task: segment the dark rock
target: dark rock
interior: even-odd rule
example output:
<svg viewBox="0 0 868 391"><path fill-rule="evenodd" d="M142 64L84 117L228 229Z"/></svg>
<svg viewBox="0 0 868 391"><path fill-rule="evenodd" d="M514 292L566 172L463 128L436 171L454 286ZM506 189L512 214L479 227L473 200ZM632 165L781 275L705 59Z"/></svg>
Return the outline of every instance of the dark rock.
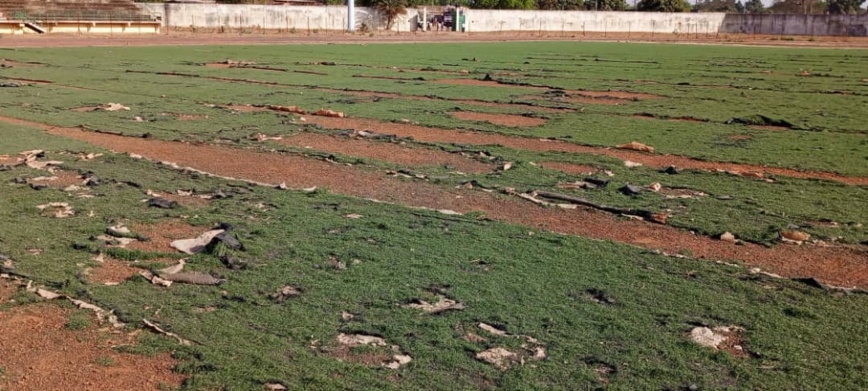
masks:
<svg viewBox="0 0 868 391"><path fill-rule="evenodd" d="M85 185L87 186L91 186L91 187L100 185L102 182L100 178L94 175L95 176L91 176L86 180Z"/></svg>
<svg viewBox="0 0 868 391"><path fill-rule="evenodd" d="M13 183L18 184L26 184L27 182L26 178L21 177L17 177L13 179Z"/></svg>
<svg viewBox="0 0 868 391"><path fill-rule="evenodd" d="M3 164L5 165L0 165L0 171L9 171L13 169L13 166Z"/></svg>
<svg viewBox="0 0 868 391"><path fill-rule="evenodd" d="M598 187L604 188L605 187L610 183L610 179L602 179L590 177L584 179L584 182L590 183Z"/></svg>
<svg viewBox="0 0 868 391"><path fill-rule="evenodd" d="M620 188L619 191L626 195L630 195L631 196L640 194L642 190L640 187L631 185L630 184L626 184L626 185Z"/></svg>
<svg viewBox="0 0 868 391"><path fill-rule="evenodd" d="M174 201L169 200L157 197L153 197L147 201L148 206L166 209L173 209L177 207L178 203Z"/></svg>
<svg viewBox="0 0 868 391"><path fill-rule="evenodd" d="M227 247L233 250L239 250L243 251L244 247L242 243L233 235L227 232L223 232L215 236L209 243L207 247L208 252L213 252L213 250L217 244L222 243Z"/></svg>
<svg viewBox="0 0 868 391"><path fill-rule="evenodd" d="M244 262L238 260L233 257L226 255L220 257L223 264L228 268L232 270L244 270L248 268L248 264Z"/></svg>
<svg viewBox="0 0 868 391"><path fill-rule="evenodd" d="M486 81L492 81L494 80L491 76L490 74L486 73L485 77L481 80Z"/></svg>
<svg viewBox="0 0 868 391"><path fill-rule="evenodd" d="M8 82L2 82L4 83L0 83L0 87L7 88L14 88L21 87L21 85L17 83L11 83L13 82L6 83Z"/></svg>
<svg viewBox="0 0 868 391"><path fill-rule="evenodd" d="M31 189L39 191L40 190L42 190L48 188L48 185L44 184L40 184L32 183L30 185Z"/></svg>
<svg viewBox="0 0 868 391"><path fill-rule="evenodd" d="M811 277L806 277L808 278L793 278L793 281L799 282L811 287L815 288L824 289L826 288L820 281L815 278Z"/></svg>
<svg viewBox="0 0 868 391"><path fill-rule="evenodd" d="M660 171L663 173L671 175L679 174L680 172L681 171L674 166L668 166L668 167Z"/></svg>

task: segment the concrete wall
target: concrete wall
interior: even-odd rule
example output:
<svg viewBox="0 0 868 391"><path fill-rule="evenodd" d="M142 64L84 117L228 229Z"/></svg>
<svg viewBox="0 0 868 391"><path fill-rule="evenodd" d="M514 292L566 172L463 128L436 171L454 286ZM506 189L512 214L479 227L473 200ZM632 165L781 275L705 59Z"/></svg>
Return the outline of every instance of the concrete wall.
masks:
<svg viewBox="0 0 868 391"><path fill-rule="evenodd" d="M465 25L466 32L507 32L638 33L702 35L722 33L744 33L748 34L868 36L868 15L853 16L843 15L752 15L713 13L655 13L633 12L481 10L466 10ZM141 3L140 7L147 8L151 14L162 15L163 27L202 29L212 31L247 29L258 29L308 32L329 30L333 31L346 30L347 8L343 6L311 6ZM382 30L386 22L369 8L356 7L356 29ZM409 9L407 14L402 16L393 24L392 31L403 32L415 30L422 13L421 9Z"/></svg>
<svg viewBox="0 0 868 391"><path fill-rule="evenodd" d="M720 28L721 32L730 33L785 35L849 36L868 36L868 14L858 15L799 15L795 14L779 15L727 14Z"/></svg>
<svg viewBox="0 0 868 391"><path fill-rule="evenodd" d="M726 15L722 13L667 13L580 11L567 12L561 11L521 11L499 10L467 10L466 31L475 32L518 31L567 32L621 33L640 32L646 33L705 34L716 34Z"/></svg>

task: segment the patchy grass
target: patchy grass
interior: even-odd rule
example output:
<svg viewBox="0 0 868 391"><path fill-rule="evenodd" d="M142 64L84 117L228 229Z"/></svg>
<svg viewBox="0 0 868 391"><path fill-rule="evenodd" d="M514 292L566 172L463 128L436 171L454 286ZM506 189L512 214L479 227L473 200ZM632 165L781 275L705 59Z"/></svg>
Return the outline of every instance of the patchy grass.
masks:
<svg viewBox="0 0 868 391"><path fill-rule="evenodd" d="M256 389L275 382L292 389L565 389L611 387L619 389L795 389L866 389L868 326L864 313L867 295L834 293L791 281L752 274L740 267L664 256L638 248L490 221L474 214L453 216L341 196L322 189L308 193L275 189L173 169L25 127L0 123L0 155L41 148L65 169L98 176L103 183L90 189L90 197L59 189L35 190L13 179L46 174L24 166L0 172L0 220L17 223L0 226L0 250L15 261L15 271L40 284L113 310L131 330L147 319L193 343L182 347L173 339L143 332L136 345L117 348L146 355L170 351L183 362L175 370L190 376L182 389ZM699 158L866 175L864 132L865 94L864 54L853 51L555 43L524 44L153 48L26 49L3 55L15 60L46 62L45 68L5 68L0 76L51 80L56 83L4 90L0 100L4 115L133 135L277 151L322 158L332 153L247 140L251 134L286 135L301 131L335 133L273 112L240 113L206 105L231 103L297 105L307 110L327 108L365 117L538 138L558 137L581 144L610 146L636 140L664 151ZM416 147L489 154L498 162L514 162L511 170L457 177L440 168L426 172L432 182L449 189L471 179L492 186L561 191L617 206L678 211L669 224L712 236L729 230L744 239L771 245L777 232L794 224L823 239L857 243L865 241L865 187L826 181L776 177L773 183L693 169L671 176L646 167L627 169L620 160L596 155L525 151L501 147L403 142ZM176 283L164 288L137 276L116 285L94 284L82 275L100 251L153 271L172 265L178 254L111 248L94 239L114 224L155 223L181 221L204 230L228 222L246 250L221 249L188 257L186 270L213 274L227 281L218 287ZM549 122L530 130L457 120L448 114L461 98L498 102L525 101L528 94L538 94L543 105L574 107L573 113L546 113ZM544 92L513 85L488 87L428 83L431 78L482 77L489 72L497 80L573 90L624 90L665 96L614 106L575 104L545 99ZM546 161L576 163L613 172L606 189L564 191L557 184L583 178L531 164ZM698 346L688 340L693 327L740 326L742 356ZM228 195L197 206L162 209L147 206L147 190L170 193L180 189ZM615 190L627 183L645 185L654 183L706 192L708 197L667 200L652 192L629 198ZM545 348L545 359L511 363L504 371L475 357L495 347L526 355L535 344ZM791 122L794 129L773 133L723 123L729 118L759 114ZM440 296L462 303L465 308L430 315L401 305ZM323 88L352 89L429 96L434 100L368 99ZM358 346L347 350L335 341L339 333L379 336L388 347ZM230 58L288 70L213 69L199 65ZM59 219L39 215L36 204L67 201L77 214ZM390 162L337 154L330 159L378 170L403 168ZM68 109L113 102L131 107L130 111L75 112ZM670 117L693 116L710 122L672 122L631 117L641 112ZM395 353L410 355L413 361L395 370L379 364ZM256 79L288 85L270 86L208 79L204 76ZM186 77L124 72L129 69L201 75ZM91 160L76 159L78 152L103 152L104 156ZM300 294L278 300L276 294L289 285ZM488 107L474 111L519 114L515 109ZM472 50L480 62L463 61L455 54ZM858 93L844 97L822 91L835 88ZM737 142L724 137L737 132L753 137ZM359 74L399 77L406 80L354 77ZM491 324L506 335L485 331L479 323ZM229 268L219 255L229 255L239 267ZM801 68L829 76L801 77ZM66 327L88 327L72 317ZM810 223L827 220L839 223L837 227ZM183 121L174 114L203 117ZM329 73L323 77L294 70ZM335 66L308 63L334 61Z"/></svg>

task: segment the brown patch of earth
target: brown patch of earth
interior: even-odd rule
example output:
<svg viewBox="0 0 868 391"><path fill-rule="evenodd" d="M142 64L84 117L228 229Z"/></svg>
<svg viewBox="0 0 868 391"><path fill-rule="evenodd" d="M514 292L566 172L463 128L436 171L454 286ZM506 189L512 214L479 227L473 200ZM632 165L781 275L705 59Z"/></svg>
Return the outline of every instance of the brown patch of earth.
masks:
<svg viewBox="0 0 868 391"><path fill-rule="evenodd" d="M457 111L450 114L457 119L472 121L488 122L494 124L512 127L526 127L539 126L546 123L546 119L518 115L482 113L467 111Z"/></svg>
<svg viewBox="0 0 868 391"><path fill-rule="evenodd" d="M404 165L421 166L448 166L460 171L468 173L481 173L491 171L492 167L484 163L467 158L460 155L443 151L420 148L412 148L392 143L355 139L310 133L300 133L276 142L297 147L310 147L314 149L327 152L367 158Z"/></svg>
<svg viewBox="0 0 868 391"><path fill-rule="evenodd" d="M370 347L366 346L352 347L344 345L339 345L328 352L330 356L340 361L349 362L375 367L390 361L392 356L386 348L380 347Z"/></svg>
<svg viewBox="0 0 868 391"><path fill-rule="evenodd" d="M0 311L0 355L3 359L2 363L3 373L0 377L0 388L21 391L38 391L54 389L83 390L119 390L160 389L164 387L179 387L185 376L172 372L177 363L168 353L151 357L116 352L112 347L130 343L129 338L119 334L108 334L91 327L84 330L68 330L65 326L72 311L47 304L38 304L12 308L7 311Z"/></svg>
<svg viewBox="0 0 868 391"><path fill-rule="evenodd" d="M749 140L753 138L751 135L745 134L735 134L727 136L728 139L735 141Z"/></svg>
<svg viewBox="0 0 868 391"><path fill-rule="evenodd" d="M77 172L61 170L59 170L47 177L46 176L34 178L28 180L29 183L38 183L47 185L54 188L65 188L72 185L81 186L85 180Z"/></svg>
<svg viewBox="0 0 868 391"><path fill-rule="evenodd" d="M15 293L17 293L19 289L18 285L11 282L5 279L0 278L0 305L7 303Z"/></svg>
<svg viewBox="0 0 868 391"><path fill-rule="evenodd" d="M212 145L195 145L82 131L75 128L61 128L26 121L5 119L17 124L40 128L54 134L70 137L119 152L134 153L156 160L172 162L217 175L273 184L283 183L292 188L323 187L340 194L438 210L451 210L463 213L478 211L495 220L568 234L632 244L673 253L689 250L694 258L721 260L738 260L787 277L814 277L830 285L868 287L868 254L862 246L809 246L781 245L770 248L749 243L738 245L690 233L673 227L629 219L625 220L611 214L581 207L573 210L538 207L516 198L509 198L469 189L445 188L428 182L404 181L386 176L379 172L296 156L256 152ZM156 238L174 229L173 239L194 237L206 229L171 221L155 225L132 227L134 231ZM358 119L351 122L334 122L340 130L358 126ZM455 132L459 135L477 137L481 134ZM321 117L333 121L351 121L347 119ZM428 133L440 133L444 131L422 128Z"/></svg>
<svg viewBox="0 0 868 391"><path fill-rule="evenodd" d="M270 110L264 107L261 107L249 105L233 104L229 105L223 105L218 107L222 107L221 108L239 112L265 112Z"/></svg>
<svg viewBox="0 0 868 391"><path fill-rule="evenodd" d="M0 68L8 68L13 67L26 68L43 67L44 64L36 62L25 62L13 60L8 59L0 58Z"/></svg>
<svg viewBox="0 0 868 391"><path fill-rule="evenodd" d="M753 129L759 130L778 131L788 131L791 129L790 128L782 126L764 125L750 125L749 127Z"/></svg>
<svg viewBox="0 0 868 391"><path fill-rule="evenodd" d="M108 258L98 266L91 268L88 273L88 280L95 283L102 284L118 284L139 273L142 269L130 266L129 262L125 262L112 258Z"/></svg>
<svg viewBox="0 0 868 391"><path fill-rule="evenodd" d="M442 79L432 80L436 83L453 85L472 86L497 87L505 88L528 89L541 91L550 90L546 87L528 86L500 83L496 81L490 81L466 78L458 78L456 79Z"/></svg>
<svg viewBox="0 0 868 391"><path fill-rule="evenodd" d="M130 228L131 231L141 235L150 239L149 241L134 241L127 246L128 249L135 250L170 253L176 253L179 251L170 246L170 242L181 239L188 239L197 237L202 233L209 229L206 227L196 227L179 220L163 220L158 223L154 224L134 223Z"/></svg>
<svg viewBox="0 0 868 391"><path fill-rule="evenodd" d="M310 117L307 122L317 124L327 128L369 130L379 133L396 135L402 137L413 137L416 141L429 142L486 145L493 144L511 148L524 150L584 153L609 156L640 163L646 166L661 168L672 166L685 169L695 169L711 171L754 172L762 172L789 177L823 179L858 185L868 185L868 177L855 177L820 171L800 171L784 168L734 163L705 161L677 155L652 154L620 149L586 146L555 140L518 137L496 134L444 129L405 124L399 124L371 119L351 118Z"/></svg>
<svg viewBox="0 0 868 391"><path fill-rule="evenodd" d="M561 162L541 162L540 165L545 168L563 172L568 174L577 175L592 175L600 170L591 166L585 165Z"/></svg>

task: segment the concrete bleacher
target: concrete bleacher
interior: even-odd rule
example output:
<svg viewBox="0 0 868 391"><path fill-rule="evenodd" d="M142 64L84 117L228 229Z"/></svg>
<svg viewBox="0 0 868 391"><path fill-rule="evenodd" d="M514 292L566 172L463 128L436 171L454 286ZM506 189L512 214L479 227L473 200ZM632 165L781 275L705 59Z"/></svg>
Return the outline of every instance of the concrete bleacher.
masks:
<svg viewBox="0 0 868 391"><path fill-rule="evenodd" d="M158 16L153 15L145 8L140 7L130 0L62 0L58 1L40 0L0 0L0 34L55 33L158 33L161 23Z"/></svg>

